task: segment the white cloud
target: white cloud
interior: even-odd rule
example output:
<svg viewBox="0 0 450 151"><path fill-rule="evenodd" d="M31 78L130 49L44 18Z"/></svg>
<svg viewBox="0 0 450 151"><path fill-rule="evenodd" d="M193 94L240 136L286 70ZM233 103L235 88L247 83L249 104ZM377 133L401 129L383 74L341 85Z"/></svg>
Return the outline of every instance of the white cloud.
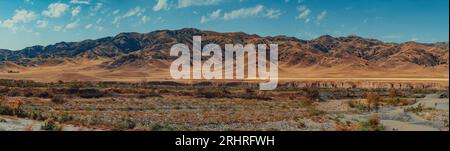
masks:
<svg viewBox="0 0 450 151"><path fill-rule="evenodd" d="M153 22L153 24L163 23L164 21L165 20L161 17L157 17Z"/></svg>
<svg viewBox="0 0 450 151"><path fill-rule="evenodd" d="M96 26L95 28L98 32L102 32L104 28L105 27L100 26Z"/></svg>
<svg viewBox="0 0 450 151"><path fill-rule="evenodd" d="M91 16L95 16L97 13L98 12L103 8L103 3L96 3L96 5L91 7L90 6L90 11L89 15Z"/></svg>
<svg viewBox="0 0 450 151"><path fill-rule="evenodd" d="M121 16L116 16L112 22L112 24L118 25L120 21L122 18Z"/></svg>
<svg viewBox="0 0 450 151"><path fill-rule="evenodd" d="M214 5L218 4L223 0L178 0L178 2L170 3L170 1L168 0L156 0L156 4L152 7L153 11L169 10L170 9L174 7L179 8L184 8L194 6L203 6Z"/></svg>
<svg viewBox="0 0 450 151"><path fill-rule="evenodd" d="M217 4L221 2L221 0L179 0L178 3L178 8L183 8L193 6L200 6L213 5Z"/></svg>
<svg viewBox="0 0 450 151"><path fill-rule="evenodd" d="M281 11L280 10L272 9L268 9L265 15L267 17L271 19L273 19L277 18L281 15Z"/></svg>
<svg viewBox="0 0 450 151"><path fill-rule="evenodd" d="M94 26L91 24L89 24L85 26L85 29L90 29Z"/></svg>
<svg viewBox="0 0 450 151"><path fill-rule="evenodd" d="M82 4L89 5L90 4L90 0L70 0L70 3L73 4Z"/></svg>
<svg viewBox="0 0 450 151"><path fill-rule="evenodd" d="M327 14L327 11L325 10L321 12L317 17L317 21L322 21L320 20L324 19Z"/></svg>
<svg viewBox="0 0 450 151"><path fill-rule="evenodd" d="M243 8L229 12L224 14L223 19L226 20L231 20L235 19L251 17L256 16L263 12L264 6L260 5L256 5L255 7L247 8Z"/></svg>
<svg viewBox="0 0 450 151"><path fill-rule="evenodd" d="M306 5L302 5L298 7L297 10L299 13L297 17L295 18L299 20L304 20L306 24L307 23L310 22L311 19L310 18L311 11Z"/></svg>
<svg viewBox="0 0 450 151"><path fill-rule="evenodd" d="M32 11L30 11L22 9L23 10L17 10L16 9L15 14L12 18L12 21L17 22L15 23L21 22L25 22L25 23L36 19L37 17L37 15Z"/></svg>
<svg viewBox="0 0 450 151"><path fill-rule="evenodd" d="M103 6L103 3L98 3L95 5L96 6L92 8L92 11L96 11L95 12L100 10Z"/></svg>
<svg viewBox="0 0 450 151"><path fill-rule="evenodd" d="M99 18L96 22L96 24L100 24L103 20L104 19Z"/></svg>
<svg viewBox="0 0 450 151"><path fill-rule="evenodd" d="M419 41L419 38L413 38L409 41L414 41L415 42Z"/></svg>
<svg viewBox="0 0 450 151"><path fill-rule="evenodd" d="M61 3L53 3L49 5L47 10L44 10L42 13L43 15L48 17L57 18L61 16L68 10L69 6L67 4Z"/></svg>
<svg viewBox="0 0 450 151"><path fill-rule="evenodd" d="M302 12L300 12L300 14L298 16L299 19L306 19L309 15L311 11L308 9Z"/></svg>
<svg viewBox="0 0 450 151"><path fill-rule="evenodd" d="M119 9L115 9L117 10L113 11L113 15L115 15L119 13L121 11Z"/></svg>
<svg viewBox="0 0 450 151"><path fill-rule="evenodd" d="M220 18L221 14L221 9L219 9L213 12L207 16L203 16L201 17L201 21L199 22L204 23L214 20L215 20L219 18Z"/></svg>
<svg viewBox="0 0 450 151"><path fill-rule="evenodd" d="M34 0L25 0L25 3L27 3L31 5L34 5Z"/></svg>
<svg viewBox="0 0 450 151"><path fill-rule="evenodd" d="M122 15L121 15L114 17L114 19L112 23L113 24L117 26L115 27L118 27L120 23L121 20L126 18L133 17L139 17L143 15L143 12L144 14L146 10L145 9L138 6L134 8L129 10L129 11ZM142 21L142 18L141 19Z"/></svg>
<svg viewBox="0 0 450 151"><path fill-rule="evenodd" d="M157 3L153 8L154 11L166 10L170 7L168 7L168 3L167 0L157 0Z"/></svg>
<svg viewBox="0 0 450 151"><path fill-rule="evenodd" d="M125 18L135 16L141 16L141 14L145 12L145 9L142 8L138 6L133 9L131 9L122 17Z"/></svg>
<svg viewBox="0 0 450 151"><path fill-rule="evenodd" d="M303 5L299 7L298 6L299 16L298 14L297 19L307 19L309 16L311 12L311 11L307 6Z"/></svg>
<svg viewBox="0 0 450 151"><path fill-rule="evenodd" d="M255 7L243 8L224 13L222 17L221 14L221 9L219 9L207 15L202 16L200 22L202 23L206 23L211 21L220 19L225 20L231 20L245 18L255 17L259 17L273 19L277 18L282 14L280 10L271 8L267 9L262 5L256 5Z"/></svg>
<svg viewBox="0 0 450 151"><path fill-rule="evenodd" d="M5 20L2 24L1 23L2 27L8 28L14 31L17 31L18 29L15 25L15 23L11 20Z"/></svg>
<svg viewBox="0 0 450 151"><path fill-rule="evenodd" d="M311 20L312 19L309 18L305 19L305 23L309 23Z"/></svg>
<svg viewBox="0 0 450 151"><path fill-rule="evenodd" d="M73 29L79 26L78 25L79 20L77 20L75 21L70 23L65 26L64 30L68 30Z"/></svg>
<svg viewBox="0 0 450 151"><path fill-rule="evenodd" d="M40 28L46 28L48 25L48 21L44 20L39 20L35 23L37 23L37 27Z"/></svg>
<svg viewBox="0 0 450 151"><path fill-rule="evenodd" d="M90 24L88 24L84 26L84 28L90 30L88 29L93 29L99 32L103 31L104 29L104 27L96 25Z"/></svg>
<svg viewBox="0 0 450 151"><path fill-rule="evenodd" d="M150 21L150 17L146 16L142 16L141 19L141 23L145 24L146 23L149 21Z"/></svg>
<svg viewBox="0 0 450 151"><path fill-rule="evenodd" d="M80 13L81 9L81 8L82 7L78 6L74 8L71 13L73 17L78 15Z"/></svg>
<svg viewBox="0 0 450 151"><path fill-rule="evenodd" d="M8 28L14 31L14 32L18 30L18 27L16 27L16 24L21 23L26 23L34 20L38 17L37 16L33 11L30 11L22 9L23 10L15 10L15 15L10 19L4 20L0 25L3 27Z"/></svg>

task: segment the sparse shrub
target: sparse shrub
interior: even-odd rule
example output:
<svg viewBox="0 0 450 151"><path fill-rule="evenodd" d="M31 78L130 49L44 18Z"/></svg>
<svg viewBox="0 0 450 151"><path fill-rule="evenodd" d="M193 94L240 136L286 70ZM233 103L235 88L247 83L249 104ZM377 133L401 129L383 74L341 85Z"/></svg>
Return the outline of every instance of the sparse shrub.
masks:
<svg viewBox="0 0 450 151"><path fill-rule="evenodd" d="M308 107L307 110L306 110L309 116L319 116L324 114L326 112L315 109L317 108L312 107Z"/></svg>
<svg viewBox="0 0 450 151"><path fill-rule="evenodd" d="M434 109L436 108L427 108L421 103L419 103L416 107L412 106L413 107L408 107L404 109L404 112L412 112L416 114L418 114L424 111L436 110Z"/></svg>
<svg viewBox="0 0 450 151"><path fill-rule="evenodd" d="M414 99L397 98L384 98L380 100L383 104L394 106L401 106L410 105L415 103L418 102Z"/></svg>
<svg viewBox="0 0 450 151"><path fill-rule="evenodd" d="M444 99L448 99L449 97L449 93L447 90L446 92L440 95L439 98Z"/></svg>
<svg viewBox="0 0 450 151"><path fill-rule="evenodd" d="M67 114L63 114L60 116L58 116L57 121L58 121L62 123L66 122L74 120L73 119L73 117L71 115Z"/></svg>
<svg viewBox="0 0 450 151"><path fill-rule="evenodd" d="M198 88L195 93L197 97L212 98L230 98L232 97L230 92L225 89L225 88L217 90L217 89Z"/></svg>
<svg viewBox="0 0 450 151"><path fill-rule="evenodd" d="M82 98L92 99L93 98L100 98L104 96L104 92L103 94L100 90L93 88L89 89L80 89L79 92L79 96Z"/></svg>
<svg viewBox="0 0 450 151"><path fill-rule="evenodd" d="M238 96L234 96L238 98L248 99L265 100L270 100L272 99L269 95L268 96L266 92L262 91L256 91L250 88L246 88L245 91L245 93L241 95Z"/></svg>
<svg viewBox="0 0 450 151"><path fill-rule="evenodd" d="M59 96L56 96L52 98L51 101L52 103L59 104L64 104L66 101L64 98Z"/></svg>
<svg viewBox="0 0 450 151"><path fill-rule="evenodd" d="M31 90L27 90L24 95L24 97L30 97L34 96L33 92Z"/></svg>
<svg viewBox="0 0 450 151"><path fill-rule="evenodd" d="M374 106L375 110L378 111L378 108L380 104L379 105L381 98L381 96L377 94L368 93L366 97L368 105L368 111L372 111L372 106Z"/></svg>
<svg viewBox="0 0 450 151"><path fill-rule="evenodd" d="M385 130L385 127L382 125L381 124L378 114L372 114L372 115L368 117L368 121L362 122L360 123L360 127L357 129L360 131L381 131Z"/></svg>
<svg viewBox="0 0 450 151"><path fill-rule="evenodd" d="M398 90L394 89L390 89L389 92L389 97L393 98L401 96L400 92Z"/></svg>
<svg viewBox="0 0 450 151"><path fill-rule="evenodd" d="M176 131L177 129L176 127L169 125L164 125L156 123L154 123L148 126L149 127L149 131Z"/></svg>
<svg viewBox="0 0 450 151"><path fill-rule="evenodd" d="M10 88L8 87L4 87L0 89L0 94L7 94L10 90Z"/></svg>
<svg viewBox="0 0 450 151"><path fill-rule="evenodd" d="M307 98L315 101L319 101L321 100L320 96L320 92L319 89L313 88L305 88L304 90L303 88L304 96L307 97Z"/></svg>
<svg viewBox="0 0 450 151"><path fill-rule="evenodd" d="M128 119L122 120L123 119L114 121L113 126L117 129L121 130L122 129L132 129L136 127L136 123L131 120Z"/></svg>
<svg viewBox="0 0 450 151"><path fill-rule="evenodd" d="M148 92L142 91L137 94L137 98L143 99L151 97L161 97L161 95L157 93L153 92Z"/></svg>
<svg viewBox="0 0 450 151"><path fill-rule="evenodd" d="M300 102L300 107L309 107L313 105L314 103L315 102L309 99L302 99Z"/></svg>
<svg viewBox="0 0 450 151"><path fill-rule="evenodd" d="M449 127L449 123L448 119L445 119L444 122L444 127L448 127L447 128Z"/></svg>
<svg viewBox="0 0 450 151"><path fill-rule="evenodd" d="M15 97L21 96L22 94L19 89L13 89L9 91L8 96Z"/></svg>
<svg viewBox="0 0 450 151"><path fill-rule="evenodd" d="M256 92L251 88L246 88L245 91L246 94L253 94Z"/></svg>
<svg viewBox="0 0 450 151"><path fill-rule="evenodd" d="M160 93L164 94L165 93L170 93L170 91L166 89L162 89L161 91L160 89Z"/></svg>
<svg viewBox="0 0 450 151"><path fill-rule="evenodd" d="M43 123L45 124L41 126L41 130L52 131L62 131L63 128L62 125L61 125L57 122L56 122L54 118L50 118L48 119Z"/></svg>
<svg viewBox="0 0 450 151"><path fill-rule="evenodd" d="M349 121L342 122L337 120L336 131L384 131L385 129L385 128L381 123L378 114L373 114L369 116L367 121L356 121L356 123Z"/></svg>
<svg viewBox="0 0 450 151"><path fill-rule="evenodd" d="M336 120L336 125L335 130L338 131L354 131L357 127L359 125L355 124L351 123L353 122L347 121L342 121L338 120L337 122Z"/></svg>
<svg viewBox="0 0 450 151"><path fill-rule="evenodd" d="M25 111L21 109L23 108L21 107L23 103L22 101L3 101L5 102L1 102L0 107L0 114L3 115L9 115L14 116L25 117Z"/></svg>
<svg viewBox="0 0 450 151"><path fill-rule="evenodd" d="M43 114L41 112L37 111L33 111L29 113L28 112L28 117L29 117L34 120L38 120L41 121L47 119L47 117L43 116Z"/></svg>
<svg viewBox="0 0 450 151"><path fill-rule="evenodd" d="M348 101L347 104L348 104L350 108L354 108L362 111L365 110L367 110L368 106L367 105L362 103L359 101Z"/></svg>
<svg viewBox="0 0 450 151"><path fill-rule="evenodd" d="M53 96L53 95L47 92L43 92L39 94L38 93L38 97L43 98L52 98Z"/></svg>

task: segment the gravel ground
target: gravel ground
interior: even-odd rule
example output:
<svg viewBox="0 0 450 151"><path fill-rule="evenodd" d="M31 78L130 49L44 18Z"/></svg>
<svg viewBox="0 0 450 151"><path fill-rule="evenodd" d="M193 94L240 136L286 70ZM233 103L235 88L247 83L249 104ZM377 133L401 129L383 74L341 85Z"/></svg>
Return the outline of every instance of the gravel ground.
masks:
<svg viewBox="0 0 450 151"><path fill-rule="evenodd" d="M44 123L44 122L26 119L8 116L0 116L0 131L41 131L41 127ZM93 129L78 127L71 125L63 125L63 131L89 131Z"/></svg>

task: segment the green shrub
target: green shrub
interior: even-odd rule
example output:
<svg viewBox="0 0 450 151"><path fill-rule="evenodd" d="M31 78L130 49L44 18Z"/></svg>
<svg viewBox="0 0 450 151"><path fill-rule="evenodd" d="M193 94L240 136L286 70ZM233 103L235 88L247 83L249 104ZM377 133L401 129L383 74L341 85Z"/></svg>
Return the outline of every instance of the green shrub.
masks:
<svg viewBox="0 0 450 151"><path fill-rule="evenodd" d="M434 110L434 108L426 108L423 104L419 103L416 107L412 106L413 107L408 107L404 109L404 112L412 112L416 114L418 114L424 111L427 111Z"/></svg>
<svg viewBox="0 0 450 151"><path fill-rule="evenodd" d="M379 119L378 114L374 114L370 116L369 116L368 120L360 123L361 125L358 130L361 131L384 131L385 129L385 128L381 123Z"/></svg>
<svg viewBox="0 0 450 151"><path fill-rule="evenodd" d="M63 114L60 116L58 116L57 121L62 122L60 123L71 121L73 120L73 117L71 115L67 114Z"/></svg>
<svg viewBox="0 0 450 151"><path fill-rule="evenodd" d="M359 102L360 101L350 101L346 103L348 104L350 108L354 108L362 111L365 110L369 109L368 108L368 106L364 104Z"/></svg>
<svg viewBox="0 0 450 151"><path fill-rule="evenodd" d="M12 116L25 117L25 113L26 115L25 111L22 110L22 108L12 108L8 106L6 106L0 105L0 115L8 115Z"/></svg>

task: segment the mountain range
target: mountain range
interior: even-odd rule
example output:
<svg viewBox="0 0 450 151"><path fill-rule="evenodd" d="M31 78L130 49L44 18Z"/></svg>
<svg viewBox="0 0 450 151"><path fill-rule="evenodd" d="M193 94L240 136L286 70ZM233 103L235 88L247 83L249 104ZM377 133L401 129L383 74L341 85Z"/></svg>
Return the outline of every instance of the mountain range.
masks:
<svg viewBox="0 0 450 151"><path fill-rule="evenodd" d="M380 76L389 77L409 77L448 78L449 60L449 42L427 43L408 42L402 43L387 43L374 39L370 39L352 35L344 37L334 37L326 35L310 40L303 40L292 37L282 36L266 37L240 32L222 33L189 28L177 30L160 30L147 33L121 33L113 37L107 37L94 40L86 40L79 42L62 42L46 46L34 46L15 51L0 49L0 70L17 70L24 74L22 78L35 78L43 75L37 71L47 71L52 74L51 69L60 67L68 70L54 73L55 77L47 80L63 79L75 80L79 77L89 77L88 80L108 80L108 78L116 78L114 75L139 78L146 77L166 77L168 67L174 58L169 56L170 49L174 44L183 43L192 48L192 36L202 36L202 45L216 43L223 47L227 44L279 44L279 52L280 70L282 76L289 77L301 76L306 77L376 77ZM10 75L0 74L0 78L13 77ZM70 67L78 67L69 71ZM123 75L117 73L131 73ZM62 78L68 76L72 78Z"/></svg>

